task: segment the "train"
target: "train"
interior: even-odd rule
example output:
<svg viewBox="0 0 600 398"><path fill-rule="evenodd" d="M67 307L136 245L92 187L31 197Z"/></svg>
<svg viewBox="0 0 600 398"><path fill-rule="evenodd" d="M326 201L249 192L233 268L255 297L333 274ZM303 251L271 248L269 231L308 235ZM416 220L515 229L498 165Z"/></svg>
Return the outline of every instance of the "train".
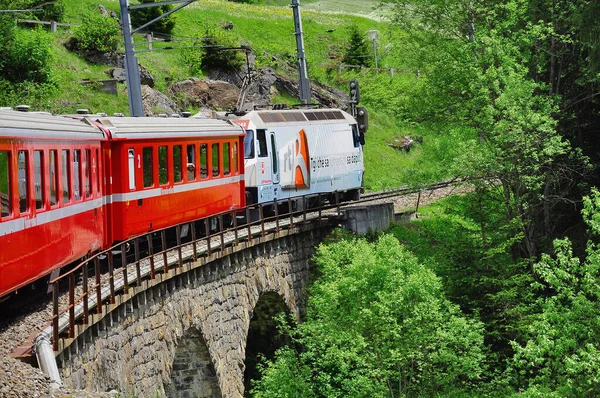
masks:
<svg viewBox="0 0 600 398"><path fill-rule="evenodd" d="M350 200L358 198L363 185L363 153L364 135L353 116L339 109L298 109L256 110L235 118L111 117L104 115L53 115L42 112L24 112L2 109L0 116L0 301L46 277L57 277L62 268L117 243L145 233L225 212L243 209L246 205L288 203L294 198L309 194L329 194L331 199Z"/></svg>

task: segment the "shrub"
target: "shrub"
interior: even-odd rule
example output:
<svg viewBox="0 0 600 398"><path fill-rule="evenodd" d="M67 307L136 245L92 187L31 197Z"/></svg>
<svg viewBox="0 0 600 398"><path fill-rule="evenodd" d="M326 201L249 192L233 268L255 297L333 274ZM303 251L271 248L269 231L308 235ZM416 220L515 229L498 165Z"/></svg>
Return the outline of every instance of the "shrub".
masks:
<svg viewBox="0 0 600 398"><path fill-rule="evenodd" d="M92 13L87 15L82 25L75 29L73 38L75 42L75 46L78 50L89 53L98 52L115 52L121 39L121 32L120 27L117 21L110 17L95 13Z"/></svg>
<svg viewBox="0 0 600 398"><path fill-rule="evenodd" d="M25 81L29 81L37 83L45 83L51 81L52 64L53 60L52 43L52 37L47 33L40 29L28 30L15 29L12 33L12 40L4 43L4 61L0 67L3 77L7 80L13 83L17 83Z"/></svg>
<svg viewBox="0 0 600 398"><path fill-rule="evenodd" d="M193 49L188 49L182 53L182 60L190 69L191 73L199 73L200 71L215 70L234 70L238 69L246 62L242 51L235 50L241 46L231 37L225 33L207 31L204 38L202 40L201 45Z"/></svg>

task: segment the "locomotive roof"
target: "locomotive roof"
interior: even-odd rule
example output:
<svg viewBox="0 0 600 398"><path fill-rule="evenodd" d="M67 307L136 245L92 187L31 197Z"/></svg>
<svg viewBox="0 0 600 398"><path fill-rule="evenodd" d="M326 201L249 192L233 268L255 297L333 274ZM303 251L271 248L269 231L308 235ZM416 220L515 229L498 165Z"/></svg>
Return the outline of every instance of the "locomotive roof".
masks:
<svg viewBox="0 0 600 398"><path fill-rule="evenodd" d="M228 121L218 119L198 118L193 117L189 118L134 117L133 117L103 117L94 120L110 131L113 139L145 139L183 137L194 137L203 136L210 137L221 136L242 135L246 133L238 126Z"/></svg>
<svg viewBox="0 0 600 398"><path fill-rule="evenodd" d="M355 119L349 114L339 109L296 109L292 110L258 110L252 111L239 119L242 120L250 120L255 124L257 128L270 126L281 125L316 124L325 124L346 123L351 124L356 123Z"/></svg>
<svg viewBox="0 0 600 398"><path fill-rule="evenodd" d="M19 137L51 138L54 139L103 139L104 135L100 130L87 124L83 121L67 117L59 116L54 116L47 113L25 112L6 110L0 110L0 136Z"/></svg>

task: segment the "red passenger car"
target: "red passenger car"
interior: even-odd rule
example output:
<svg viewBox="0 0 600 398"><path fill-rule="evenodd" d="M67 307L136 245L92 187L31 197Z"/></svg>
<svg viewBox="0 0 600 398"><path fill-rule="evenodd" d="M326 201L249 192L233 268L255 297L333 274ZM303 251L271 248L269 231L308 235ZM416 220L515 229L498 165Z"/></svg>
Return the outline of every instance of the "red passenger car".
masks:
<svg viewBox="0 0 600 398"><path fill-rule="evenodd" d="M0 195L1 201L0 224L0 297L36 280L63 266L101 248L105 242L105 223L103 200L101 145L107 141L105 135L98 129L76 120L44 114L37 114L9 111L0 111Z"/></svg>
<svg viewBox="0 0 600 398"><path fill-rule="evenodd" d="M96 251L108 248L111 244L154 230L172 226L245 206L243 143L245 132L239 126L223 120L193 118L179 119L175 118L61 117L48 114L0 111L0 298Z"/></svg>
<svg viewBox="0 0 600 398"><path fill-rule="evenodd" d="M105 164L109 165L106 174L111 183L107 186L108 234L109 241L121 241L140 234L245 206L245 191L242 147L245 133L239 126L223 120L194 118L130 118L108 117L97 119L93 121L110 136L109 149L105 150Z"/></svg>

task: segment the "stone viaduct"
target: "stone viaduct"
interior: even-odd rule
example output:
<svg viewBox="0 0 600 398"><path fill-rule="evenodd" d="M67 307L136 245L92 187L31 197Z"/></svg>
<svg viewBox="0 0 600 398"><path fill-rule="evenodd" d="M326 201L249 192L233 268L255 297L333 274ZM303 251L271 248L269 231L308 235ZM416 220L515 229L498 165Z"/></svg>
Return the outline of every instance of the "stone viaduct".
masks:
<svg viewBox="0 0 600 398"><path fill-rule="evenodd" d="M117 308L78 338L57 357L63 382L67 387L97 391L117 390L126 396L145 397L167 396L180 397L242 397L244 392L245 351L248 331L254 308L263 295L270 293L278 294L295 318L300 318L311 270L310 259L318 245L331 228L321 227L279 237L264 238L244 249L177 276L137 294Z"/></svg>
<svg viewBox="0 0 600 398"><path fill-rule="evenodd" d="M188 268L159 275L150 284L142 284L130 295L116 303L92 324L59 350L56 358L62 381L67 387L98 392L115 390L127 397L214 397L237 398L243 396L246 353L262 343L255 337L248 339L249 329L254 311L259 316L266 306L284 309L300 321L306 300L307 287L311 279L311 259L324 237L342 222L349 229L359 233L386 228L394 218L393 205L390 203L346 210L343 217L326 218L319 221L299 223L288 229L261 235L232 249L189 264Z"/></svg>

